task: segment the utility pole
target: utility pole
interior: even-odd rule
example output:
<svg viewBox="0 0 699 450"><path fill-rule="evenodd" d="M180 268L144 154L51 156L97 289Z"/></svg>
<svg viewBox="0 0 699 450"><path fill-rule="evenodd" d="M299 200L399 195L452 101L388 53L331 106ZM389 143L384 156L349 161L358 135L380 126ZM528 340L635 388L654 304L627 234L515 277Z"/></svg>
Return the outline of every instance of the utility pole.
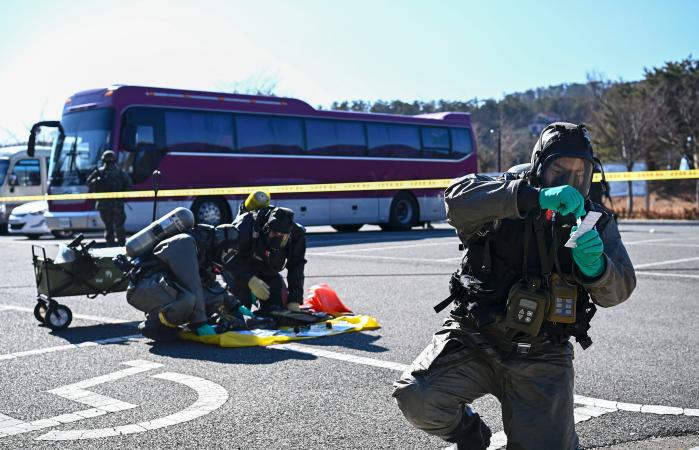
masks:
<svg viewBox="0 0 699 450"><path fill-rule="evenodd" d="M497 131L497 172L502 172L501 163L501 143L502 139L501 132L501 128L499 127L496 129L490 129L489 131L491 135Z"/></svg>

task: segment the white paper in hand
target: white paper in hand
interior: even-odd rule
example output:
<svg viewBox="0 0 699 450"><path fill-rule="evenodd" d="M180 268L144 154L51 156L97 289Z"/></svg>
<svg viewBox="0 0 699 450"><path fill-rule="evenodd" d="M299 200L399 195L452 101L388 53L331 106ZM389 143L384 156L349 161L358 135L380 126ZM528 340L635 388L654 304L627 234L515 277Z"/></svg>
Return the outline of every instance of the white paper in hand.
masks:
<svg viewBox="0 0 699 450"><path fill-rule="evenodd" d="M569 236L569 240L565 243L565 247L571 248L575 248L576 246L577 239L593 228L599 219L603 215L600 212L590 211L578 226L577 230Z"/></svg>

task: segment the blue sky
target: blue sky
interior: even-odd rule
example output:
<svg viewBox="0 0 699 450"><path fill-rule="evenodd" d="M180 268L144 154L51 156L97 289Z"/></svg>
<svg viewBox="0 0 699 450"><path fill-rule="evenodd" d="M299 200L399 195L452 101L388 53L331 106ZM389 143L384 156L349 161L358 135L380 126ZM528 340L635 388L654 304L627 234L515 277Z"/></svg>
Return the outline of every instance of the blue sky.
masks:
<svg viewBox="0 0 699 450"><path fill-rule="evenodd" d="M76 91L118 83L214 90L262 86L272 81L278 94L300 98L314 105L328 105L335 99L398 99L409 100L498 98L507 93L567 82L583 82L591 71L613 79L633 80L642 78L644 69L692 55L699 57L699 2L690 0L664 1L449 1L323 1L319 0L271 1L135 1L131 0L109 1L26 1L4 0L0 2L0 143L26 136L26 128L38 120L59 118L63 100Z"/></svg>

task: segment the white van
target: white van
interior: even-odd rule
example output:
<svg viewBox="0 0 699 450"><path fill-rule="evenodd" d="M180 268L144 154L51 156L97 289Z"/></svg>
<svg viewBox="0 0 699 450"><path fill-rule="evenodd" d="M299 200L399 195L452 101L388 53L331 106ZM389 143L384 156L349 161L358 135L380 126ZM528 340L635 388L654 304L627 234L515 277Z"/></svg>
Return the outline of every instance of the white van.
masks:
<svg viewBox="0 0 699 450"><path fill-rule="evenodd" d="M41 195L46 193L51 148L37 146L34 157L28 157L26 146L13 146L11 147L0 147L0 197L10 196ZM9 217L14 207L27 202L20 201L14 202L0 203L0 231L4 231L7 227Z"/></svg>

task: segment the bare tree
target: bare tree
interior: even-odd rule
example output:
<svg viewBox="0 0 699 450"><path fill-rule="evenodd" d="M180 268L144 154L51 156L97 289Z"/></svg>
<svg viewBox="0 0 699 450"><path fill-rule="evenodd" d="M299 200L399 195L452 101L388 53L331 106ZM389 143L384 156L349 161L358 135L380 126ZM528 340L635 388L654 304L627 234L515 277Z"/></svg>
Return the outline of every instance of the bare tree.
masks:
<svg viewBox="0 0 699 450"><path fill-rule="evenodd" d="M642 83L632 83L614 82L590 79L589 84L595 97L595 108L593 112L594 136L599 143L612 149L615 156L623 162L628 171L632 171L635 163L643 159L653 146L653 124L657 122L660 102L657 89ZM633 211L633 185L629 180L628 185L628 191L627 210L630 215Z"/></svg>
<svg viewBox="0 0 699 450"><path fill-rule="evenodd" d="M240 81L218 83L217 88L223 91L232 93L252 95L276 96L277 81L276 78L263 71L257 72Z"/></svg>

